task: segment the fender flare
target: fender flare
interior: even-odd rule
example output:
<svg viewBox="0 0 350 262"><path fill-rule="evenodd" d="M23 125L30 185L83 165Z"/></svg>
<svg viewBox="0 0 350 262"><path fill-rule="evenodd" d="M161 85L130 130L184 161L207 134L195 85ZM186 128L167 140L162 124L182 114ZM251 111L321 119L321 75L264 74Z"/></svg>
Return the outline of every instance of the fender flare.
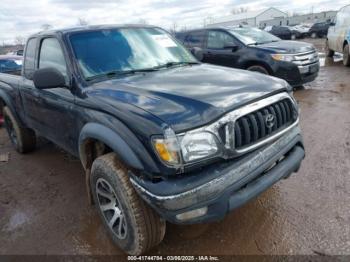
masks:
<svg viewBox="0 0 350 262"><path fill-rule="evenodd" d="M133 168L140 170L144 170L144 167L142 163L139 158L121 136L111 129L103 125L96 123L87 123L82 129L79 138L79 155L85 169L84 160L83 146L86 139L95 139L105 144L113 150L121 159L124 163Z"/></svg>

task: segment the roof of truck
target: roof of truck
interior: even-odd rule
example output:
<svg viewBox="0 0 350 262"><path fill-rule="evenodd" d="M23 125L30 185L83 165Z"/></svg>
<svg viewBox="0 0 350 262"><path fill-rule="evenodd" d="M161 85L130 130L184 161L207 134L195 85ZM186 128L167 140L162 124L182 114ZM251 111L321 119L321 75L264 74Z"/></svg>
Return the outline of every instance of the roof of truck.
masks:
<svg viewBox="0 0 350 262"><path fill-rule="evenodd" d="M55 34L60 33L64 34L74 32L86 31L90 31L102 29L126 28L141 28L139 27L145 28L149 28L156 27L156 26L141 24L109 24L107 25L94 25L82 26L65 28L59 29L47 30L41 31L32 35L32 37L37 36L51 34Z"/></svg>

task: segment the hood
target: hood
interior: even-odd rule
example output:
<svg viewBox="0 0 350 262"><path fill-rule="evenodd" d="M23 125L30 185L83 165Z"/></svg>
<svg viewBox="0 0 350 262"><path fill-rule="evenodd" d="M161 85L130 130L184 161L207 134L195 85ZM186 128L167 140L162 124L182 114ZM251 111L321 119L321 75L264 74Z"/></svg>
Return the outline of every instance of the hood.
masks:
<svg viewBox="0 0 350 262"><path fill-rule="evenodd" d="M257 46L257 48L268 50L274 53L280 53L293 54L310 52L315 51L315 47L311 44L303 42L295 41L285 41L281 41L268 43Z"/></svg>
<svg viewBox="0 0 350 262"><path fill-rule="evenodd" d="M157 117L169 125L176 131L183 131L197 127L208 123L219 117L228 111L268 95L285 90L289 87L285 81L257 73L241 70L204 64L188 66L167 69L149 73L139 74L121 79L113 79L96 83L86 89L87 96L94 96L114 107L118 107L119 103L127 103L146 111Z"/></svg>

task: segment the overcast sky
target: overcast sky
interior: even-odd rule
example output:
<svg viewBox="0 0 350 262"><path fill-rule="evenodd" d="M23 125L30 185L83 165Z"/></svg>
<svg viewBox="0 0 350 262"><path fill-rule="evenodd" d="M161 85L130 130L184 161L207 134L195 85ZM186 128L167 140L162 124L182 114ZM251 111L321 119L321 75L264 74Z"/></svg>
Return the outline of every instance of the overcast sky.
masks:
<svg viewBox="0 0 350 262"><path fill-rule="evenodd" d="M150 24L161 26L168 29L173 27L175 22L179 30L182 26L192 27L198 27L202 25L204 20L209 17L221 17L225 15L229 15L231 10L241 7L245 7L252 11L270 7L275 7L280 9L285 12L311 12L312 8L314 12L329 10L336 10L349 3L349 0L238 0L135 0L131 1L123 0L0 0L0 43L6 42L7 43L13 42L16 36L21 36L26 37L30 34L41 30L42 24L49 24L57 28L73 26L77 25L79 17L91 24L130 23L137 23L145 21Z"/></svg>

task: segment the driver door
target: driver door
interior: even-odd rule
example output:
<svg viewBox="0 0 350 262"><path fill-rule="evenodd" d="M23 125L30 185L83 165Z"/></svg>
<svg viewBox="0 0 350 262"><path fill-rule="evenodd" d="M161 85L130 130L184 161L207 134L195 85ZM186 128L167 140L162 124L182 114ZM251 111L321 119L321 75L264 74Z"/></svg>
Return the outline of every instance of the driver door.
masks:
<svg viewBox="0 0 350 262"><path fill-rule="evenodd" d="M230 35L224 31L216 30L208 30L207 35L206 48L204 52L204 62L210 63L223 66L235 67L237 66L237 62L239 58L239 54L237 54L237 50L234 50L233 46L238 47L237 41Z"/></svg>
<svg viewBox="0 0 350 262"><path fill-rule="evenodd" d="M57 88L52 88L39 90L40 105L37 121L40 127L40 131L44 136L53 141L68 151L73 152L76 146L74 143L75 133L77 126L74 112L75 108L74 102L75 98L70 89L66 87L59 87ZM62 73L66 80L67 87L70 81L68 71L67 64L62 46L59 41L59 40L53 37L49 37L41 39L39 53L38 64L38 68L56 68Z"/></svg>

